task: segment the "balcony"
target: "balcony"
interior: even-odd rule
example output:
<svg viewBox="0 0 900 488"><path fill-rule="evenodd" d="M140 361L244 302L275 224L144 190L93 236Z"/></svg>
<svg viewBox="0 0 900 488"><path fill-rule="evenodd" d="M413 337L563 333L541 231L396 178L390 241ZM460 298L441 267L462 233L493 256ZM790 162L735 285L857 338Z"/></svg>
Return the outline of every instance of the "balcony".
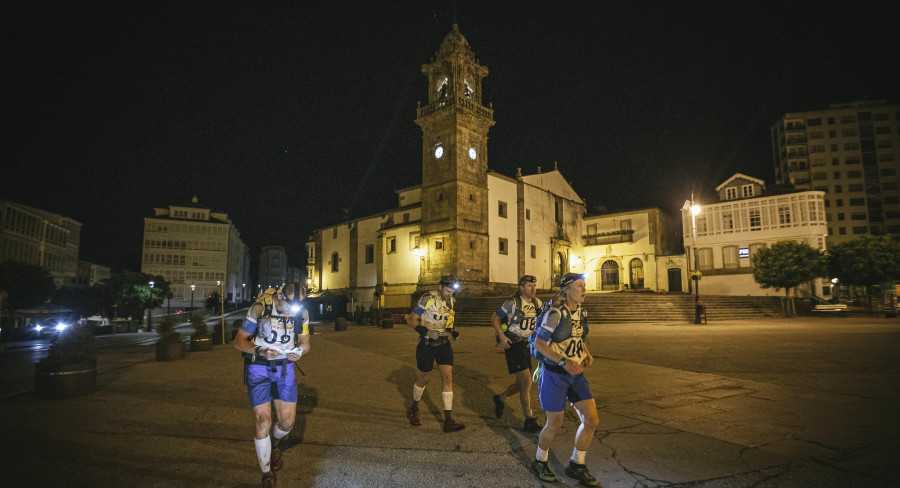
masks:
<svg viewBox="0 0 900 488"><path fill-rule="evenodd" d="M417 110L417 117L420 118L440 110L446 107L454 106L466 109L488 119L493 120L493 110L482 105L468 98L457 98L453 96L441 99L431 104L419 107Z"/></svg>
<svg viewBox="0 0 900 488"><path fill-rule="evenodd" d="M584 246L603 245L633 242L634 229L628 229L583 236Z"/></svg>

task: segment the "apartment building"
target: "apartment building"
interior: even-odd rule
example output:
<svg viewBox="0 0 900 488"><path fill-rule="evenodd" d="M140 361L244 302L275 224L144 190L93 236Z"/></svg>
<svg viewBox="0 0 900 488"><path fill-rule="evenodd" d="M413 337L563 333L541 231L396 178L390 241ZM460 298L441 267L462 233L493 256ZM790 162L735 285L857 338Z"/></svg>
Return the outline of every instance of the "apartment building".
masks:
<svg viewBox="0 0 900 488"><path fill-rule="evenodd" d="M44 267L50 272L57 287L75 285L78 280L78 257L82 224L68 217L7 200L0 200L0 261L12 260Z"/></svg>
<svg viewBox="0 0 900 488"><path fill-rule="evenodd" d="M829 245L851 240L863 234L900 233L900 190L897 185L900 172L900 106L880 100L830 105L829 109L785 114L771 127L771 136L776 182L782 184L792 184L799 189L811 189L826 192L825 207Z"/></svg>

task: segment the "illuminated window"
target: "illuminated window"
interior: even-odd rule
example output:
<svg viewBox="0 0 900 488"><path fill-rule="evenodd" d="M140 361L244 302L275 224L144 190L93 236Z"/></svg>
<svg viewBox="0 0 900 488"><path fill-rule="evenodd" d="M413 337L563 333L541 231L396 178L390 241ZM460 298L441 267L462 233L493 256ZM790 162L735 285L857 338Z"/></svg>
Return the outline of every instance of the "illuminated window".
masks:
<svg viewBox="0 0 900 488"><path fill-rule="evenodd" d="M751 231L757 231L761 229L761 217L759 209L749 209L749 217L750 227Z"/></svg>
<svg viewBox="0 0 900 488"><path fill-rule="evenodd" d="M726 269L734 269L738 268L739 264L738 251L738 247L734 246L727 246L722 248L723 258L723 264Z"/></svg>
<svg viewBox="0 0 900 488"><path fill-rule="evenodd" d="M339 271L339 254L336 252L332 254L331 265L331 270L334 274L335 273Z"/></svg>
<svg viewBox="0 0 900 488"><path fill-rule="evenodd" d="M711 270L713 267L713 258L712 249L707 248L696 249L697 268L701 270Z"/></svg>
<svg viewBox="0 0 900 488"><path fill-rule="evenodd" d="M733 187L727 187L725 193L725 199L728 200L736 199L737 197L737 188Z"/></svg>

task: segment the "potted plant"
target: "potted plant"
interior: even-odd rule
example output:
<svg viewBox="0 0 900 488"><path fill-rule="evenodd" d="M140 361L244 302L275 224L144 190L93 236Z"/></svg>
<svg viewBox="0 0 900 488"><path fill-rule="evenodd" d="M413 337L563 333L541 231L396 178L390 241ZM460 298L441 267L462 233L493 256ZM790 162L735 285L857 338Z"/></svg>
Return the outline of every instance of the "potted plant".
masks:
<svg viewBox="0 0 900 488"><path fill-rule="evenodd" d="M182 359L184 354L183 343L181 337L175 329L178 322L175 316L167 314L157 327L157 331L159 338L156 344L156 359L159 361L164 361Z"/></svg>
<svg viewBox="0 0 900 488"><path fill-rule="evenodd" d="M346 331L347 329L347 319L344 317L340 317L340 316L335 319L334 328L335 331Z"/></svg>
<svg viewBox="0 0 900 488"><path fill-rule="evenodd" d="M193 351L208 351L212 349L212 341L206 322L206 318L203 314L196 312L191 315L190 320L195 332L191 335L190 350Z"/></svg>
<svg viewBox="0 0 900 488"><path fill-rule="evenodd" d="M40 396L51 398L79 395L89 393L95 389L96 383L96 363L97 359L96 346L90 327L80 324L70 326L58 335L56 341L50 348L47 356L36 364L35 391Z"/></svg>

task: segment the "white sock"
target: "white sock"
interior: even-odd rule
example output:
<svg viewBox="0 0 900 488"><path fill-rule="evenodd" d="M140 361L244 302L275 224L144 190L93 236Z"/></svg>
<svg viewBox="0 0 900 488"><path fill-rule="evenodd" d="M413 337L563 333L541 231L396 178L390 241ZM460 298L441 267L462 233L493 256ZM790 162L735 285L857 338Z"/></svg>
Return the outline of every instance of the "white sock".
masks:
<svg viewBox="0 0 900 488"><path fill-rule="evenodd" d="M571 461L581 465L585 464L586 451L579 450L575 447L572 454Z"/></svg>
<svg viewBox="0 0 900 488"><path fill-rule="evenodd" d="M547 462L549 455L549 450L545 450L541 449L538 445L536 452L536 460L539 461L543 462Z"/></svg>
<svg viewBox="0 0 900 488"><path fill-rule="evenodd" d="M425 389L423 385L423 387L419 387L418 385L414 383L413 390L413 400L418 402L421 398Z"/></svg>
<svg viewBox="0 0 900 488"><path fill-rule="evenodd" d="M260 467L263 473L266 473L270 471L271 441L270 437L266 436L264 439L254 439Z"/></svg>
<svg viewBox="0 0 900 488"><path fill-rule="evenodd" d="M452 410L453 396L453 392L451 391L449 392L442 392L442 398L444 410Z"/></svg>
<svg viewBox="0 0 900 488"><path fill-rule="evenodd" d="M286 431L280 429L277 423L275 424L273 431L273 436L275 440L276 444L290 433L290 429Z"/></svg>

